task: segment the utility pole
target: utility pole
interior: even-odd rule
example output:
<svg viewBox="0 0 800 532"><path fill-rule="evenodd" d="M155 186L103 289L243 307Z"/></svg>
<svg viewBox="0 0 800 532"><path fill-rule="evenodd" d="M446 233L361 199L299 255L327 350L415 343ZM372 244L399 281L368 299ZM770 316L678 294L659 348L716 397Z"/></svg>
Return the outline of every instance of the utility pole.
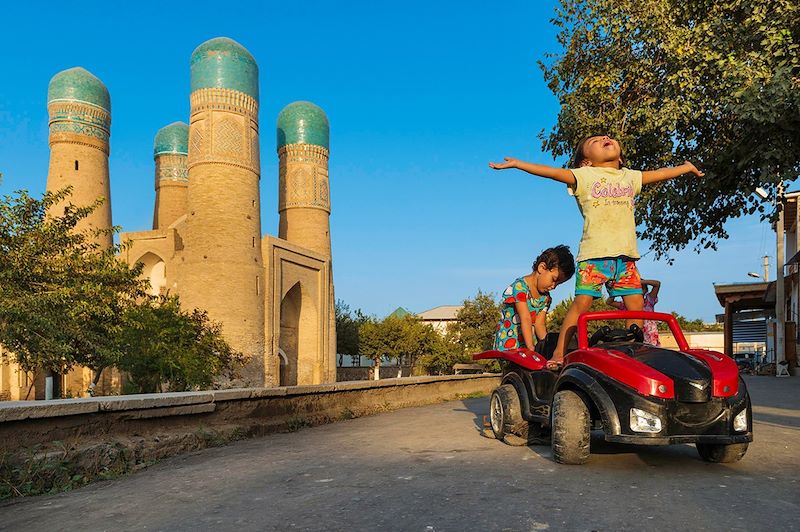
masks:
<svg viewBox="0 0 800 532"><path fill-rule="evenodd" d="M776 224L776 260L777 264L776 293L776 330L775 341L776 347L775 351L776 375L779 363L785 360L785 312L784 259L784 191L783 182L781 181L778 187L776 201L776 207L778 210L778 218Z"/></svg>
<svg viewBox="0 0 800 532"><path fill-rule="evenodd" d="M769 258L766 254L763 258L763 272L764 270L763 278L764 282L768 282L769 276Z"/></svg>

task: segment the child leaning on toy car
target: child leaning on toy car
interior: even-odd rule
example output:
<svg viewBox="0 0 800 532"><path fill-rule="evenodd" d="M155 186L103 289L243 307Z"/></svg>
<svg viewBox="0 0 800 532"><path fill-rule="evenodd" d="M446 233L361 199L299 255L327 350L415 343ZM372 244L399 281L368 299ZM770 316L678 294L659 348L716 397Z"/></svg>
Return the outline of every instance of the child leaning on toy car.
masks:
<svg viewBox="0 0 800 532"><path fill-rule="evenodd" d="M518 278L509 285L502 294L501 311L500 319L495 332L494 349L503 351L525 347L533 351L537 339L544 339L546 335L546 314L551 302L550 291L560 284L571 278L575 271L574 258L567 246L561 245L544 250L533 263L531 273Z"/></svg>
<svg viewBox="0 0 800 532"><path fill-rule="evenodd" d="M688 161L679 166L647 171L632 170L624 167L625 162L619 143L606 135L593 135L583 139L576 147L571 170L530 163L507 157L503 163L488 163L494 169L517 168L537 176L549 178L567 184L575 197L584 219L583 233L578 254L575 298L565 317L554 354L548 365L552 368L563 363L565 347L575 332L578 317L589 310L593 300L602 296L602 286L606 285L609 296L621 296L628 310L643 310L643 300L640 278L635 263L640 256L637 249L634 214L634 199L643 185L668 180L687 173L705 175ZM641 320L630 320L629 327L633 322L642 327Z"/></svg>

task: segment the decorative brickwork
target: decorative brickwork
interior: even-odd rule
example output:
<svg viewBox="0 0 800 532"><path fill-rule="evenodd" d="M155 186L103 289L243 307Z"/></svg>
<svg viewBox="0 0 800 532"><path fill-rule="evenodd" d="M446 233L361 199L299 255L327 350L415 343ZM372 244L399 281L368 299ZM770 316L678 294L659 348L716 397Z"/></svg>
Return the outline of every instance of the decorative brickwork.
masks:
<svg viewBox="0 0 800 532"><path fill-rule="evenodd" d="M68 100L52 100L48 105L50 133L49 142L51 146L56 143L63 143L76 144L94 147L108 155L109 151L110 124L111 120L110 113L104 109L90 103Z"/></svg>
<svg viewBox="0 0 800 532"><path fill-rule="evenodd" d="M226 111L243 115L256 123L258 119L258 102L252 97L244 93L230 89L220 88L204 88L194 91L190 96L190 106L193 113L198 113L204 111L215 111L213 110Z"/></svg>
<svg viewBox="0 0 800 532"><path fill-rule="evenodd" d="M187 156L177 154L175 155L162 155L156 158L156 181L164 180L181 182L185 183L188 182L188 177Z"/></svg>
<svg viewBox="0 0 800 532"><path fill-rule="evenodd" d="M242 133L239 124L231 117L225 117L215 124L213 139L214 150L219 155L226 157L241 158L242 152Z"/></svg>
<svg viewBox="0 0 800 532"><path fill-rule="evenodd" d="M292 144L283 146L278 150L279 160L279 211L297 207L322 209L330 214L330 206L328 164L329 151L321 146L305 144Z"/></svg>
<svg viewBox="0 0 800 532"><path fill-rule="evenodd" d="M207 163L224 164L247 169L256 174L260 174L260 163L258 153L258 102L248 95L237 91L219 88L202 88L190 94L191 111L190 144L188 167Z"/></svg>

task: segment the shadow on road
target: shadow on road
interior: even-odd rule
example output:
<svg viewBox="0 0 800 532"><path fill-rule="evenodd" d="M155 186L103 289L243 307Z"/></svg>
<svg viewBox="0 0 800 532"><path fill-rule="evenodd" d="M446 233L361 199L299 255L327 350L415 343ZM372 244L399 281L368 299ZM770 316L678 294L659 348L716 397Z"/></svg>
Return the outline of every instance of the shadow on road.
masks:
<svg viewBox="0 0 800 532"><path fill-rule="evenodd" d="M488 419L489 411L489 396L479 398L463 400L462 402L463 408L455 408L454 411L469 412L473 414L473 421L477 432L482 432L484 428L483 420L486 415Z"/></svg>

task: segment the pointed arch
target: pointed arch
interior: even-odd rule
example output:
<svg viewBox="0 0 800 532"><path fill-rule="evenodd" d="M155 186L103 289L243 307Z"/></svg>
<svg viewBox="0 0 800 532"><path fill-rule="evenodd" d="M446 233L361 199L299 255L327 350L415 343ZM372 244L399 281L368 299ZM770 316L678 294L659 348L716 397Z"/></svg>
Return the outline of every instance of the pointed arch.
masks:
<svg viewBox="0 0 800 532"><path fill-rule="evenodd" d="M134 262L143 264L142 276L150 282L149 294L156 296L163 294L166 290L167 283L166 274L166 265L164 260L158 254L151 252L147 252Z"/></svg>

